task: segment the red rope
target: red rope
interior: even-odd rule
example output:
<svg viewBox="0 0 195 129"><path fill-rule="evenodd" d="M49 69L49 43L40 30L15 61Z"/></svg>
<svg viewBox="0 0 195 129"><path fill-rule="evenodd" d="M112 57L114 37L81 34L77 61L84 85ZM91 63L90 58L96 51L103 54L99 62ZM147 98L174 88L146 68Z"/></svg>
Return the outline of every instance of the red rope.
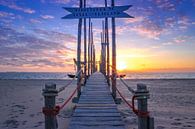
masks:
<svg viewBox="0 0 195 129"><path fill-rule="evenodd" d="M66 107L66 105L71 99L73 97L77 90L77 88L76 88L66 101L60 106L60 110L64 108L65 105Z"/></svg>
<svg viewBox="0 0 195 129"><path fill-rule="evenodd" d="M43 114L47 116L57 116L55 115L59 114L60 108L61 107L57 106L52 109L47 107L43 107L42 110Z"/></svg>
<svg viewBox="0 0 195 129"><path fill-rule="evenodd" d="M137 116L144 117L148 117L149 116L149 112L144 112L140 111L137 109L135 109L135 103L134 102L136 98L136 96L133 96L132 99L132 104L129 103L122 94L116 86L116 89L118 93L126 104L130 107Z"/></svg>
<svg viewBox="0 0 195 129"><path fill-rule="evenodd" d="M132 98L133 112L137 115L143 117L148 117L149 116L149 112L148 111L146 112L140 111L137 109L135 109L135 105L134 102L136 98L136 96L133 96Z"/></svg>
<svg viewBox="0 0 195 129"><path fill-rule="evenodd" d="M76 93L77 89L81 87L81 85L77 86L77 87L68 98L61 106L58 105L53 108L53 109L45 107L42 108L42 111L44 115L49 116L57 116L55 115L59 114L60 110L64 108L67 104L68 102L69 104L69 102L74 95Z"/></svg>
<svg viewBox="0 0 195 129"><path fill-rule="evenodd" d="M72 93L66 101L60 106L59 105L60 109L60 110L64 108L67 104L67 102L68 104L71 99L75 94L77 90L81 88L81 84L79 82L79 86L77 86L77 87ZM82 77L81 76L81 78L82 78Z"/></svg>
<svg viewBox="0 0 195 129"><path fill-rule="evenodd" d="M134 108L133 105L130 104L125 98L122 94L118 89L116 86L116 89L118 93L128 106L132 109Z"/></svg>

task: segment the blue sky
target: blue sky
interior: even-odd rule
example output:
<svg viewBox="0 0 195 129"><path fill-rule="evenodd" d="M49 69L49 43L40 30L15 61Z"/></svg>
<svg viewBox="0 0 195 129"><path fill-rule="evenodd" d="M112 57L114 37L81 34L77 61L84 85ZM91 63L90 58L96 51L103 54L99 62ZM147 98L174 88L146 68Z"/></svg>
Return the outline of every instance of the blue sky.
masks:
<svg viewBox="0 0 195 129"><path fill-rule="evenodd" d="M59 71L61 72L73 70L73 63L72 58L76 57L76 52L77 28L78 20L63 20L60 18L69 13L62 9L62 7L78 7L78 0L0 0L0 55L1 59L0 66L0 71ZM116 5L134 5L126 12L136 18L132 19L116 19L117 31L117 60L126 64L128 70L162 70L195 71L195 12L195 0L115 0ZM100 46L99 40L100 42L101 23L103 19L93 19L94 27L95 42L98 54ZM87 0L87 7L104 6L104 0L95 1L91 0Z"/></svg>

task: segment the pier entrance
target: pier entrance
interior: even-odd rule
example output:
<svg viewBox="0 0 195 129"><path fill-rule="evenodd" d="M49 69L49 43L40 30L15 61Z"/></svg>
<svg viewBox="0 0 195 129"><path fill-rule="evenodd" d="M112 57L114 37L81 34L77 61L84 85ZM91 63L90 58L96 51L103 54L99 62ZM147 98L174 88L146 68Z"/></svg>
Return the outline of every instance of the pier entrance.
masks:
<svg viewBox="0 0 195 129"><path fill-rule="evenodd" d="M56 116L71 100L76 103L76 107L71 120L69 127L69 129L125 129L124 123L118 110L117 109L117 105L123 100L132 110L136 114L138 118L138 129L153 129L153 118L150 117L147 106L147 100L149 97L149 92L145 84L137 84L137 90L134 90L128 86L122 78L124 77L117 74L116 63L116 39L115 18L133 18L132 16L128 15L125 11L132 7L131 5L121 6L115 6L114 0L111 0L111 4L109 7L106 0L105 1L105 7L86 7L86 0L80 0L79 7L64 7L64 9L70 13L61 19L78 19L78 26L77 49L77 57L74 61L77 67L77 71L75 75L72 76L73 78L69 83L57 90L55 84L46 84L43 90L43 95L45 99L45 107L43 107L43 112L45 116L45 129L57 129L57 123ZM98 18L105 19L101 22L102 30L101 34L101 39L99 44L101 49L99 53L100 53L100 58L97 62L97 52L95 47L94 38L92 18ZM77 85L76 89L75 89L61 106L57 106L55 103L55 99L57 95L73 82L75 80L77 80ZM128 89L133 95L131 103L127 100L116 86L116 80L118 77L122 82ZM111 22L111 43L112 47L111 51L112 55L110 56L109 25L109 18ZM81 48L83 42L84 50L82 54ZM135 100L137 100L137 109L135 104ZM80 59L83 54L83 61ZM116 98L118 94L121 98ZM76 97L73 96L77 93Z"/></svg>

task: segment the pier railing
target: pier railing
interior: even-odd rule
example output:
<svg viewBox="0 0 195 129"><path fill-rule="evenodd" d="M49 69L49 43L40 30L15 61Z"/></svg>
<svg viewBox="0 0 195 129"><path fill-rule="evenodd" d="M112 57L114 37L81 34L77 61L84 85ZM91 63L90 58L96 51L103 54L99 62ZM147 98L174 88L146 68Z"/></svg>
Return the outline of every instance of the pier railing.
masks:
<svg viewBox="0 0 195 129"><path fill-rule="evenodd" d="M118 78L119 78L123 85L129 90L132 95L131 103L128 101L127 100L117 87L118 86L114 86L116 87L111 89L116 89L116 92L113 93L115 93L117 92L122 99L132 110L137 116L138 120L138 129L154 129L154 118L150 116L150 114L148 110L148 100L150 96L149 91L147 88L147 85L141 83L137 84L137 89L135 90L131 88L119 74L117 74L117 70L115 71L116 75L111 77ZM135 103L135 102L137 99L137 109ZM111 68L113 67L111 66L110 66Z"/></svg>
<svg viewBox="0 0 195 129"><path fill-rule="evenodd" d="M77 72L74 78L64 86L58 89L56 88L56 84L52 83L45 84L45 89L44 87L42 95L43 94L45 102L44 101L45 105L42 110L42 111L45 116L45 129L57 129L58 127L56 115L59 114L60 110L64 108L70 101L77 92L77 98L79 98L79 96L78 96L81 89L81 82L85 79L85 75L83 73L81 68L81 70ZM124 96L120 91L116 85L115 88L110 88L113 89L111 90L116 89L115 93L119 93L118 94L122 99L132 110L137 116L138 120L138 129L154 129L154 118L150 116L150 114L148 110L148 100L150 95L146 85L141 83L137 84L137 89L135 90L130 87L120 75L116 74L116 76L111 76L119 79L125 87L126 86L132 95L131 102L127 101L127 100ZM79 84L77 81L77 86L74 90L69 96L62 104L63 105L56 105L56 96L63 91L76 79L78 75L80 75L80 79ZM137 105L136 107L135 102L137 99Z"/></svg>
<svg viewBox="0 0 195 129"><path fill-rule="evenodd" d="M64 86L60 88L57 91L56 86L56 84L54 83L49 83L45 84L45 88L43 90L42 94L44 97L45 103L44 101L45 106L42 109L42 111L45 117L45 129L56 129L58 128L57 119L56 117L58 113L59 115L60 110L64 108L70 101L76 93L77 91L77 95L81 93L78 92L80 92L82 79L84 78L83 73L81 68L76 74L74 78ZM59 93L65 90L69 85L73 83L73 81L78 77L76 76L81 75L80 81L81 82L77 83L77 86L67 99L64 101L62 105L56 105L56 96L58 96L58 92ZM79 97L78 95L77 98Z"/></svg>

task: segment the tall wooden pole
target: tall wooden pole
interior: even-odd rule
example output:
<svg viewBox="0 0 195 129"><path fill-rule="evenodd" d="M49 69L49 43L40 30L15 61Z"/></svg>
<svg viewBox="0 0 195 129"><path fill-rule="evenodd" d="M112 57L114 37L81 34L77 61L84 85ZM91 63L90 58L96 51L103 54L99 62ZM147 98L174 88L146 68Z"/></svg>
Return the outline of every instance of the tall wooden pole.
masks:
<svg viewBox="0 0 195 129"><path fill-rule="evenodd" d="M115 27L115 19L116 18L112 17L112 94L114 99L116 99L116 33L115 30L116 32ZM115 4L114 0L111 1L111 6L114 7L115 5Z"/></svg>
<svg viewBox="0 0 195 129"><path fill-rule="evenodd" d="M102 53L103 49L103 44L102 46L103 40L103 35L101 31L101 49L100 62L100 72L104 73L103 72L103 51Z"/></svg>
<svg viewBox="0 0 195 129"><path fill-rule="evenodd" d="M90 34L91 26L91 19L89 17L89 22L88 35L88 75L90 75L90 60L91 62L90 57L90 51L91 37L91 32Z"/></svg>
<svg viewBox="0 0 195 129"><path fill-rule="evenodd" d="M84 69L85 81L86 83L86 79L88 78L86 78L87 72L87 38L86 40L87 36L86 21L86 18L84 18L84 66L85 64ZM86 0L84 0L84 8L86 8Z"/></svg>
<svg viewBox="0 0 195 129"><path fill-rule="evenodd" d="M106 44L107 48L107 55L106 53L107 57L107 63L106 61L107 67L106 65L107 69L107 81L110 86L110 79L109 81L110 75L110 58L109 45L109 36L108 23L108 19L106 16L105 21L105 32L106 30L105 35L106 41L105 39L107 46ZM107 0L105 0L105 7L107 7Z"/></svg>
<svg viewBox="0 0 195 129"><path fill-rule="evenodd" d="M103 59L103 63L102 61L103 65L103 74L106 75L106 47L105 42L106 44L105 40L106 41L105 26L105 24L103 20L102 22L102 29L103 33L102 31L103 34L102 39L103 37L102 41L103 39L102 46L103 46L102 49L103 57L102 55Z"/></svg>
<svg viewBox="0 0 195 129"><path fill-rule="evenodd" d="M91 75L93 72L93 25L91 21L91 43L90 47L91 51L90 49L91 55L90 53L91 58L90 56L91 62Z"/></svg>
<svg viewBox="0 0 195 129"><path fill-rule="evenodd" d="M94 71L92 72L96 72L96 60L95 57L96 59L95 50L95 45L93 43L93 69Z"/></svg>
<svg viewBox="0 0 195 129"><path fill-rule="evenodd" d="M81 32L82 26L82 18L79 19L78 28L78 36L77 43L78 41L77 48L77 71L78 73L81 69L81 40L82 30ZM77 87L78 85L77 92L77 97L79 98L81 93L80 82L81 78L81 74L79 72L77 80ZM82 0L80 0L80 4L79 7L82 8L82 3L83 5Z"/></svg>

